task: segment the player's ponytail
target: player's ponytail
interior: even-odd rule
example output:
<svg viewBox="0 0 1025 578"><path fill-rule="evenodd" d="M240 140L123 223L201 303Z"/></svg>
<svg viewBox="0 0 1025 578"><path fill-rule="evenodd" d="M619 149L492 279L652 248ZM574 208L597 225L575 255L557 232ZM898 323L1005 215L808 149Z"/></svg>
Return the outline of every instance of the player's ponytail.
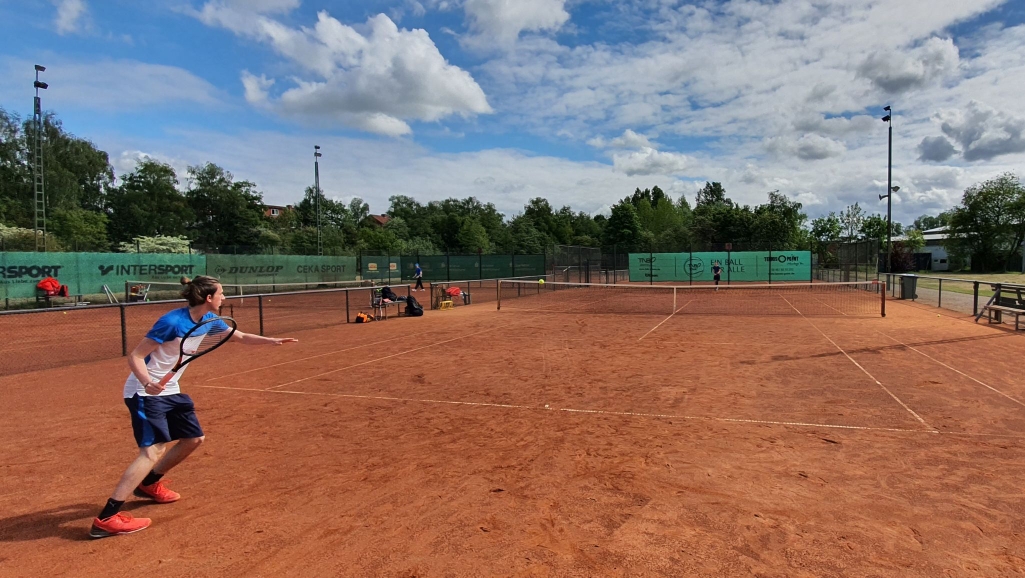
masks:
<svg viewBox="0 0 1025 578"><path fill-rule="evenodd" d="M181 277L180 282L183 286L181 296L187 300L190 306L196 306L201 305L206 302L208 296L214 295L217 291L218 279L212 277L200 275L191 280L186 276Z"/></svg>

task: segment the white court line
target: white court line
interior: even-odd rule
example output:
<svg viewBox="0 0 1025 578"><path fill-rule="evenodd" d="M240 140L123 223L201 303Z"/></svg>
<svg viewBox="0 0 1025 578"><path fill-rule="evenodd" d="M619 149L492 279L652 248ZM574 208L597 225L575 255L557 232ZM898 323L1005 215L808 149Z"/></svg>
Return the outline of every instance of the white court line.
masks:
<svg viewBox="0 0 1025 578"><path fill-rule="evenodd" d="M447 343L505 327L508 325L501 325L476 332L459 336L454 338L403 351L386 356L370 360L299 379L288 382L265 389L272 390L319 377L362 366L392 358L398 356Z"/></svg>
<svg viewBox="0 0 1025 578"><path fill-rule="evenodd" d="M922 424L931 429L935 433L939 433L938 430L930 425L920 416L909 407L855 360L842 348L820 329L791 303L784 297L780 295L792 308L835 347L884 391Z"/></svg>
<svg viewBox="0 0 1025 578"><path fill-rule="evenodd" d="M208 379L203 383L208 383L213 381L259 371L264 371L268 369L291 364L298 363L343 352L379 344L383 343L396 341L396 336L391 338L336 350L325 353L307 357L292 359L288 361L247 370L235 373L227 374Z"/></svg>
<svg viewBox="0 0 1025 578"><path fill-rule="evenodd" d="M642 340L651 333L667 321L678 312L684 308L692 302L694 301L692 299L677 309L662 321L638 339L638 341Z"/></svg>
<svg viewBox="0 0 1025 578"><path fill-rule="evenodd" d="M922 351L882 332L878 331L876 332L888 338L913 351L956 373L981 385L1021 406L1025 407L1025 403L961 371L936 359Z"/></svg>
<svg viewBox="0 0 1025 578"><path fill-rule="evenodd" d="M913 434L936 434L952 436L995 437L1025 439L1025 435L1013 434L953 432L945 432L934 430L829 424L820 423L697 416L671 414L566 408L556 408L517 404L509 404L430 399L424 398L407 398L391 396L347 394L324 392L310 392L290 390L280 390L202 385L196 387L221 390L294 395L332 397L352 399L461 406L485 408L496 408L532 411L550 411L573 414L608 415L612 416L716 422L733 424L793 427L815 427L850 431L889 432Z"/></svg>

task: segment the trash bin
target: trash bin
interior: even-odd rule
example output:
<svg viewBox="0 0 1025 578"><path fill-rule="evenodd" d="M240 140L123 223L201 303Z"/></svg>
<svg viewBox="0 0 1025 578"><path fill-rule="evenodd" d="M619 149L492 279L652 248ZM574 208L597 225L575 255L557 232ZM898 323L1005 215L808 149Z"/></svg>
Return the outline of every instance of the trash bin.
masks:
<svg viewBox="0 0 1025 578"><path fill-rule="evenodd" d="M912 300L917 299L917 276L913 275L909 275L901 277L901 294L900 299L910 299Z"/></svg>

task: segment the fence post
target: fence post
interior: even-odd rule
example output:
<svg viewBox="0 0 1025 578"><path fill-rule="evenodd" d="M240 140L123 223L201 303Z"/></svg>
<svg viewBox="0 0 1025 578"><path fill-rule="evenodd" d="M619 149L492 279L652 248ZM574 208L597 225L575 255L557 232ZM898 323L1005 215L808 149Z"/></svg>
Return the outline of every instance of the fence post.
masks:
<svg viewBox="0 0 1025 578"><path fill-rule="evenodd" d="M122 356L127 356L127 339L126 316L125 305L123 304L119 306L120 314L121 334L122 352Z"/></svg>
<svg viewBox="0 0 1025 578"><path fill-rule="evenodd" d="M979 285L980 285L979 281L974 281L973 284L974 288L973 292L974 296L974 300L973 315L978 316L979 289Z"/></svg>
<svg viewBox="0 0 1025 578"><path fill-rule="evenodd" d="M447 251L446 254L446 281L451 282L451 272L450 259L450 255Z"/></svg>
<svg viewBox="0 0 1025 578"><path fill-rule="evenodd" d="M772 254L772 248L770 243L769 248L769 256L768 279L768 283L771 284L772 282L772 267L773 263Z"/></svg>
<svg viewBox="0 0 1025 578"><path fill-rule="evenodd" d="M942 308L942 284L943 280L942 278L938 280L939 285L938 294L938 308Z"/></svg>
<svg viewBox="0 0 1025 578"><path fill-rule="evenodd" d="M263 296L258 294L258 305L259 319L260 335L265 336L264 323Z"/></svg>
<svg viewBox="0 0 1025 578"><path fill-rule="evenodd" d="M649 249L649 285L653 285L653 254Z"/></svg>

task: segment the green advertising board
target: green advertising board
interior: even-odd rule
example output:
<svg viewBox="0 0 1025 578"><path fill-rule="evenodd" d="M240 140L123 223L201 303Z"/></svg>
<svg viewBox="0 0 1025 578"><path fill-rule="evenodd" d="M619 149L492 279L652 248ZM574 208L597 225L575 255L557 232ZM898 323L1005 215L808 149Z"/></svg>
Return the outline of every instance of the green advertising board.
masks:
<svg viewBox="0 0 1025 578"><path fill-rule="evenodd" d="M227 255L213 254L207 256L207 274L217 277L224 284L310 283L337 281L354 281L357 276L356 257L346 256L253 255Z"/></svg>
<svg viewBox="0 0 1025 578"><path fill-rule="evenodd" d="M369 256L365 255L361 257L362 261L362 279L388 283L400 283L402 280L402 259L398 256Z"/></svg>
<svg viewBox="0 0 1025 578"><path fill-rule="evenodd" d="M71 294L92 295L102 295L104 284L115 293L123 292L126 281L178 282L182 276L194 277L206 273L206 256L194 254L161 254L4 252L0 254L0 298L34 298L36 284L45 277L54 277L62 284L67 285Z"/></svg>
<svg viewBox="0 0 1025 578"><path fill-rule="evenodd" d="M705 283L714 281L713 267L716 262L722 267L721 282L807 282L811 281L812 265L811 253L807 251L766 252L706 252L684 253L630 253L629 258L629 277L631 282L696 282Z"/></svg>

